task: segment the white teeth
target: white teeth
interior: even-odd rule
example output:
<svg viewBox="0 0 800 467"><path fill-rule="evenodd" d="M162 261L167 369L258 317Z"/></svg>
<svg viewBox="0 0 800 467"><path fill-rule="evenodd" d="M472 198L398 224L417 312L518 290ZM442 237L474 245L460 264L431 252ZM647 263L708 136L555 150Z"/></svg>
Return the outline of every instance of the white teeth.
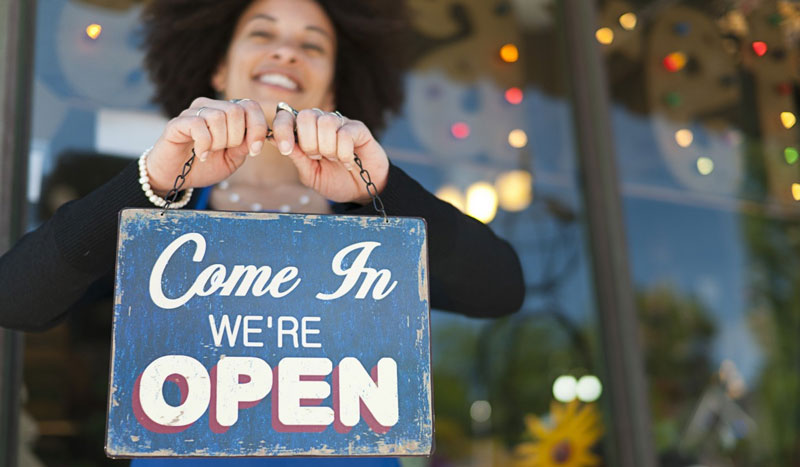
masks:
<svg viewBox="0 0 800 467"><path fill-rule="evenodd" d="M291 90L297 90L298 86L296 82L284 75L273 73L268 74L264 74L259 76L259 81L263 83L279 86Z"/></svg>

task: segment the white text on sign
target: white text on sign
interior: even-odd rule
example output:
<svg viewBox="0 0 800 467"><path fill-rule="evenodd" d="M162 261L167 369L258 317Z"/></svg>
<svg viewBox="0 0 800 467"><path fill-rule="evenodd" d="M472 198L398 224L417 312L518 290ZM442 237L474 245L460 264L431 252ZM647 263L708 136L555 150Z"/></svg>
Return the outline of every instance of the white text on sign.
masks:
<svg viewBox="0 0 800 467"><path fill-rule="evenodd" d="M387 357L381 358L369 374L356 358L344 357L334 369L331 359L315 357L288 357L281 359L273 370L265 360L254 357L224 357L209 371L196 359L183 355L167 355L150 362L135 383L132 402L135 416L141 425L151 431L159 433L176 433L186 430L208 411L210 431L224 433L238 421L240 410L254 407L272 392L272 423L274 430L282 432L321 432L332 424L338 433L347 433L363 418L375 433L385 433L399 421L397 366L395 360ZM179 405L169 405L164 396L163 389L166 382L177 383L181 395ZM332 397L332 407L322 406L322 400ZM329 384L325 379L329 374L333 381Z"/></svg>
<svg viewBox="0 0 800 467"><path fill-rule="evenodd" d="M149 282L149 293L153 303L163 309L175 309L184 305L196 296L209 296L215 294L221 296L244 296L251 294L256 297L268 295L274 298L282 298L294 291L301 281L298 268L290 265L282 268L276 274L272 275L273 268L268 265L233 265L229 272L224 264L213 264L208 266L197 276L188 289L176 298L167 297L162 288L164 272L173 256L181 247L190 242L197 245L191 260L198 263L203 260L207 248L205 239L200 233L187 233L177 238L167 246L157 259L151 271ZM348 246L337 252L332 261L331 267L334 274L344 277L336 292L330 293L317 292L316 298L320 300L333 300L345 296L360 283L354 298L365 299L371 290L371 297L375 300L381 300L387 297L397 285L397 281L391 281L391 271L387 269L377 270L366 265L372 252L381 243L372 241L363 241ZM346 257L355 252L356 257L348 268L343 267Z"/></svg>

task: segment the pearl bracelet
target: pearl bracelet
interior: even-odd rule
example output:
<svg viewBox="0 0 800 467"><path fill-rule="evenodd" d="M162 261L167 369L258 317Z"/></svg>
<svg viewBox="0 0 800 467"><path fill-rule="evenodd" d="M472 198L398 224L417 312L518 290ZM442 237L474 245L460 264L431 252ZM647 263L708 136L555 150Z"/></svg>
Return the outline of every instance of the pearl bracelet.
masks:
<svg viewBox="0 0 800 467"><path fill-rule="evenodd" d="M166 206L167 200L155 194L152 189L149 182L149 177L146 166L146 159L152 149L152 147L144 151L138 161L140 178L138 178L145 195L151 203L158 207L162 208ZM193 192L193 188L189 188L184 191L183 195L180 200L170 203L170 209L177 209L185 207L190 200Z"/></svg>

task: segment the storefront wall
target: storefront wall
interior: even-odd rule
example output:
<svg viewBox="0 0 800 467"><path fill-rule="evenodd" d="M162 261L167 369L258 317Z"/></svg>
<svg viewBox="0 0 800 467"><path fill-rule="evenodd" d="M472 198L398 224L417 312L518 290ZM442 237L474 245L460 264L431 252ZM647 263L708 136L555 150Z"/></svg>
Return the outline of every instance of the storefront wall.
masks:
<svg viewBox="0 0 800 467"><path fill-rule="evenodd" d="M437 449L433 463L505 465L518 456L529 460L534 453L612 459L616 448L610 441L616 416L607 404L605 358L593 285L584 205L578 175L577 148L562 11L555 2L492 2L471 0L455 2L411 1L416 37L409 45L415 52L415 65L406 77L406 105L381 138L392 159L428 188L484 222L513 243L523 261L529 295L521 312L507 319L487 322L434 311L432 322ZM132 1L42 1L38 5L27 200L28 227L34 227L62 203L83 194L106 179L157 138L165 121L148 102L152 90L142 70L136 21L140 5ZM37 420L38 438L32 448L46 462L70 458L102 463L110 306L98 305L74 314L66 323L46 333L26 336L25 387L31 396L24 409ZM85 29L93 22L102 26L101 34L92 40ZM564 428L578 421L580 430Z"/></svg>
<svg viewBox="0 0 800 467"><path fill-rule="evenodd" d="M483 221L515 246L523 263L528 293L522 311L508 318L488 322L436 311L432 315L436 448L432 465L508 465L515 460L533 462L595 459L602 465L648 465L657 455L658 465L790 465L797 462L798 351L792 331L800 321L796 222L800 192L795 131L786 112L794 112L797 74L795 17L790 2L717 2L597 1L558 1L412 0L415 64L406 77L406 105L380 138L391 158L430 190ZM61 204L90 191L156 140L165 121L149 101L152 89L140 67L137 1L76 0L37 2L31 130L24 190L15 219L32 229ZM29 399L23 410L35 419L39 436L30 447L46 464L65 460L102 464L110 320L109 303L86 308L50 332L25 336L24 383ZM89 38L85 29L95 22L103 27L98 37Z"/></svg>

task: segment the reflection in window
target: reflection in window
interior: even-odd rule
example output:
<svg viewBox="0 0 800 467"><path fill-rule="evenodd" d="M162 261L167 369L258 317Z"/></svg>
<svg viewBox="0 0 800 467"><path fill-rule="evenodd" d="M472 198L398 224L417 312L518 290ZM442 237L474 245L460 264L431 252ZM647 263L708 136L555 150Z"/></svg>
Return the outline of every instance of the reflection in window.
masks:
<svg viewBox="0 0 800 467"><path fill-rule="evenodd" d="M800 10L793 1L740 2L674 2L601 0L596 27L612 29L615 40L599 44L605 57L613 101L613 119L627 223L627 231L649 382L655 440L662 465L793 465L800 456L797 365L800 361L795 324L800 321L797 223L800 207L791 189L800 179L797 160L798 136L796 125Z"/></svg>

